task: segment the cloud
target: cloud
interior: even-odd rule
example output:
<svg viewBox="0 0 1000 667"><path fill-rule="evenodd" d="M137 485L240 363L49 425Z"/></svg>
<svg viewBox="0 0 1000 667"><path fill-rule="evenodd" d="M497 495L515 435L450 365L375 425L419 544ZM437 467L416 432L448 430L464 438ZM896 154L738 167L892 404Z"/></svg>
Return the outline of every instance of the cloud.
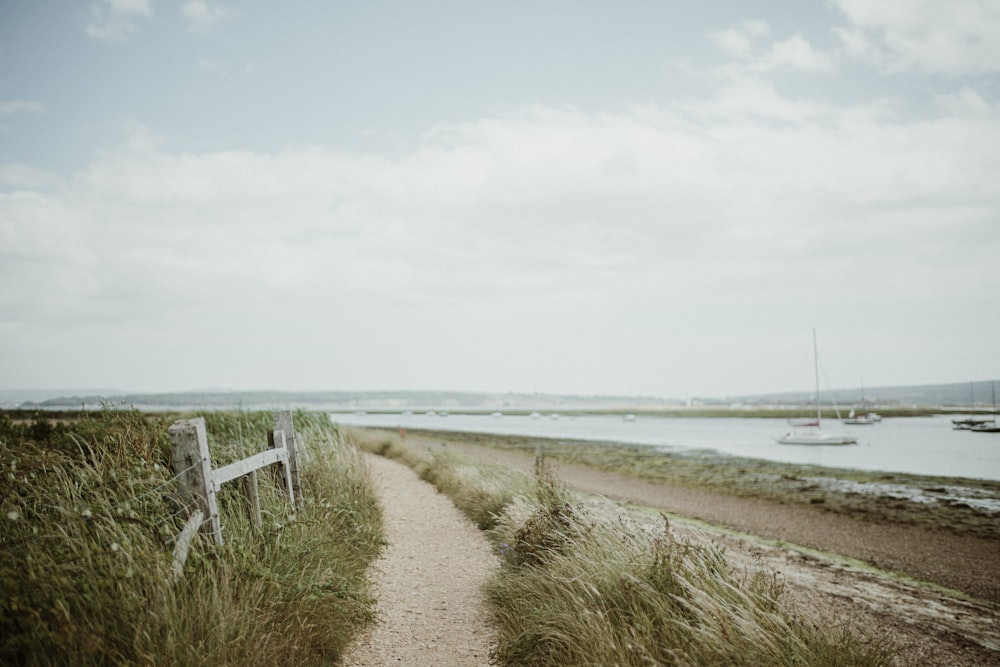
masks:
<svg viewBox="0 0 1000 667"><path fill-rule="evenodd" d="M211 31L217 23L231 15L231 11L224 7L201 0L187 0L181 5L180 12L188 24L188 30L194 32L207 33Z"/></svg>
<svg viewBox="0 0 1000 667"><path fill-rule="evenodd" d="M110 40L123 38L135 31L137 20L142 19L149 19L153 13L151 0L100 0L89 5L89 12L90 16L85 28L88 35L93 38L103 40Z"/></svg>
<svg viewBox="0 0 1000 667"><path fill-rule="evenodd" d="M995 2L983 2L979 0L934 0L926 2L911 2L907 0L885 0L877 3L864 0L834 0L833 4L845 15L851 25L836 30L847 52L854 57L876 64L883 71L955 75L992 73L1000 70L1000 6Z"/></svg>
<svg viewBox="0 0 1000 667"><path fill-rule="evenodd" d="M783 98L774 91L731 91L713 101L681 110L641 106L619 114L588 114L572 110L533 108L515 115L435 128L418 150L395 159L315 148L269 154L252 152L172 153L142 128L129 133L127 146L107 153L58 193L5 202L8 234L31 235L34 258L45 258L45 238L71 238L81 254L67 264L91 273L95 300L130 291L167 303L266 300L289 290L320 296L345 293L387 303L468 301L478 297L612 303L640 283L659 299L687 303L704 299L808 298L789 274L821 279L828 297L854 294L870 280L855 268L859 257L880 269L896 265L901 280L931 294L958 288L975 262L948 251L958 240L986 229L1000 200L996 158L975 148L1000 144L996 110L967 102L968 114L901 126L881 122L881 109L840 110ZM906 267L917 256L929 263ZM51 259L65 260L63 247ZM997 240L989 233L982 248Z"/></svg>
<svg viewBox="0 0 1000 667"><path fill-rule="evenodd" d="M44 109L43 105L39 102L27 100L8 100L6 101L0 101L0 130L4 130L8 129L5 121L7 117L23 113L42 113Z"/></svg>
<svg viewBox="0 0 1000 667"><path fill-rule="evenodd" d="M754 39L767 34L769 30L767 23L762 21L748 21L735 28L728 29L712 33L708 36L727 54L742 58L750 57Z"/></svg>
<svg viewBox="0 0 1000 667"><path fill-rule="evenodd" d="M11 100L7 101L0 101L0 118L18 113L31 112L39 112L43 111L43 107L39 102L24 100Z"/></svg>
<svg viewBox="0 0 1000 667"><path fill-rule="evenodd" d="M353 387L400 386L425 378L437 387L479 387L471 372L492 387L588 391L631 366L650 378L675 375L694 350L710 362L680 381L695 386L742 352L711 349L737 329L745 346L786 334L790 320L812 319L849 303L848 317L886 320L905 311L908 327L923 328L928 303L995 304L991 275L1000 243L995 222L1000 190L1000 109L968 88L940 98L935 115L903 121L881 104L840 107L787 94L751 72L729 78L714 97L671 106L633 106L612 114L538 106L429 129L411 151L389 156L317 146L274 151L183 152L139 122L123 125L120 141L70 178L47 182L15 165L0 172L17 190L0 196L0 329L10 350L48 340L69 361L82 357L69 332L97 341L93 371L105 374L100 359L127 359L138 381L153 372L179 388L203 383L277 386L257 373L281 372L280 365L241 372L251 359L319 356L323 364L302 358L295 385L337 383ZM181 376L180 349L201 350L199 377ZM294 349L274 352L273 343L290 340ZM984 325L985 310L962 309ZM171 364L149 359L150 345ZM558 377L563 384L532 383L542 377ZM759 372L744 384L756 391ZM334 375L354 363L354 375Z"/></svg>
<svg viewBox="0 0 1000 667"><path fill-rule="evenodd" d="M759 72L782 71L813 72L825 72L833 70L833 62L829 55L817 51L801 34L796 34L785 40L771 42L764 48L758 47L758 42L770 33L770 28L764 21L748 21L739 26L710 34L710 37L724 53L737 59L735 64L729 64L723 69L728 72L740 71Z"/></svg>

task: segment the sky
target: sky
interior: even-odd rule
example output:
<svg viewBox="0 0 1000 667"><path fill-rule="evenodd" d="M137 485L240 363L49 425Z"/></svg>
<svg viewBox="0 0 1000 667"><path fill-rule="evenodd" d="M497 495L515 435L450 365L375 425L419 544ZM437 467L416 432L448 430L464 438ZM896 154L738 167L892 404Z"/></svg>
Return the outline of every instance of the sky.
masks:
<svg viewBox="0 0 1000 667"><path fill-rule="evenodd" d="M457 2L37 0L0 2L0 390L111 388L134 393L218 389L337 390L446 390L716 397L806 389L814 385L812 330L817 334L823 386L834 388L963 382L1000 377L1000 0L798 0Z"/></svg>

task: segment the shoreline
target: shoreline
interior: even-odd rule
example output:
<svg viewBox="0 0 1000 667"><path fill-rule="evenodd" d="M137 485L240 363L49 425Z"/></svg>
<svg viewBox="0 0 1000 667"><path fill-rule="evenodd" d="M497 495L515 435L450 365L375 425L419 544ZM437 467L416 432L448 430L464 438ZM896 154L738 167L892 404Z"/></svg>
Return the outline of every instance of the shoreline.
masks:
<svg viewBox="0 0 1000 667"><path fill-rule="evenodd" d="M582 491L661 510L761 538L846 557L995 604L1000 602L1000 583L994 575L1000 570L1000 528L998 518L959 503L940 504L934 509L910 500L877 496L869 498L856 492L817 488L811 479L825 472L830 480L843 471L810 467L811 478L792 473L805 467L744 460L687 460L618 443L587 444L565 440L412 429L405 436L425 446L454 448L465 455L531 471L536 444L544 444L546 460L566 483ZM916 485L966 481L960 479L907 476ZM399 436L398 430L349 427ZM986 483L987 492L1000 495L1000 484ZM970 480L974 489L982 486L979 480Z"/></svg>
<svg viewBox="0 0 1000 667"><path fill-rule="evenodd" d="M910 525L1000 541L1000 481L948 476L935 476L910 473L893 473L780 462L699 451L670 452L625 442L553 438L428 429L406 429L409 433L442 440L485 445L535 456L537 446L542 445L545 457L639 479L662 482L735 496L768 500L790 505L803 505L833 513L882 522Z"/></svg>

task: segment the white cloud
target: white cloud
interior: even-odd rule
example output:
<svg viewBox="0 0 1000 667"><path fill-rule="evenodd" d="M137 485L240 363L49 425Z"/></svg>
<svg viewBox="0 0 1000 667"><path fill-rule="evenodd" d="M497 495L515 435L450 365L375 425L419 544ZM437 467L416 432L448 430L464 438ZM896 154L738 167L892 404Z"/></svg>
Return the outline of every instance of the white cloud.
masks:
<svg viewBox="0 0 1000 667"><path fill-rule="evenodd" d="M748 21L739 26L710 34L710 37L725 54L736 58L738 64L732 64L723 69L729 72L738 71L766 72L778 70L785 71L821 72L833 70L833 62L829 56L818 51L800 34L796 34L785 40L769 42L764 49L758 46L760 39L770 33L769 25L761 21Z"/></svg>
<svg viewBox="0 0 1000 667"><path fill-rule="evenodd" d="M78 175L66 192L39 200L20 200L4 224L46 238L45 227L67 210L83 257L102 257L95 270L96 297L121 285L169 302L268 299L290 288L322 295L330 290L391 300L469 300L474 294L584 302L621 297L637 279L666 301L792 296L800 284L786 282L790 271L818 277L818 267L839 277L825 285L828 295L849 296L870 280L852 268L858 258L905 268L909 258L939 253L940 272L931 263L906 269L906 280L929 294L957 288L964 261L949 265L951 240L987 224L1000 199L996 158L974 148L1000 144L996 110L905 126L881 124L878 109L842 111L813 105L806 112L813 123L771 124L784 113L801 114L802 104L767 89L752 105L726 98L681 112L646 106L619 115L535 108L518 116L438 128L420 149L396 160L313 148L272 154L233 151L203 154L169 153L140 130L129 135L131 148L108 154ZM934 202L931 208L916 212L913 202ZM887 244L893 248L892 259L881 256ZM36 206L48 214L24 215Z"/></svg>
<svg viewBox="0 0 1000 667"><path fill-rule="evenodd" d="M792 71L815 72L830 71L834 68L830 57L814 49L809 42L800 35L796 34L787 40L774 43L761 64L761 69L779 69Z"/></svg>
<svg viewBox="0 0 1000 667"><path fill-rule="evenodd" d="M766 22L757 20L743 22L736 27L712 33L709 36L723 52L741 58L745 58L750 56L754 40L769 33L770 29Z"/></svg>
<svg viewBox="0 0 1000 667"><path fill-rule="evenodd" d="M54 175L37 169L23 163L0 163L0 188L16 190L29 190L49 187L58 182L58 178Z"/></svg>
<svg viewBox="0 0 1000 667"><path fill-rule="evenodd" d="M140 19L149 19L153 13L151 0L101 0L97 2L92 2L89 6L90 17L85 29L88 35L95 39L108 40L126 37L136 29L136 21Z"/></svg>
<svg viewBox="0 0 1000 667"><path fill-rule="evenodd" d="M876 3L865 0L834 0L833 4L850 20L850 26L836 30L848 53L872 62L889 72L924 72L954 75L988 73L1000 71L1000 3L980 0L926 0L918 3L908 0L882 0Z"/></svg>
<svg viewBox="0 0 1000 667"><path fill-rule="evenodd" d="M0 117L11 115L18 113L31 112L39 112L43 111L43 107L39 102L26 100L9 100L7 101L0 101Z"/></svg>
<svg viewBox="0 0 1000 667"><path fill-rule="evenodd" d="M207 33L211 31L217 23L231 15L231 11L221 6L201 0L186 0L181 6L180 10L183 17L188 23L188 30L195 32Z"/></svg>
<svg viewBox="0 0 1000 667"><path fill-rule="evenodd" d="M742 350L713 353L709 341L723 340L722 327L748 327L741 341L762 341L847 302L850 313L892 314L933 298L995 304L991 276L1000 239L995 220L1000 191L1000 111L970 90L942 99L936 119L902 122L880 105L841 108L784 95L756 76L733 77L717 97L684 106L642 106L611 114L539 107L431 129L413 151L392 157L315 147L273 152L179 152L138 122L124 126L122 143L68 180L47 184L10 169L23 191L0 196L0 329L8 342L59 341L58 349L75 350L66 332L89 328L106 355L126 355L138 379L147 362L179 388L203 383L275 386L244 367L259 356L320 355L324 374L343 386L401 386L426 378L436 386L476 386L472 368L493 388L594 390L624 364L641 366L643 377L679 373L683 354L656 343L669 340L702 354L720 369ZM179 364L146 359L152 344L166 357L175 349L202 350L200 375L186 381ZM284 382L323 386L319 369ZM274 341L292 337L294 351L260 353ZM328 373L349 367L352 358L370 360L350 376ZM532 384L533 374L563 378L564 385ZM709 383L701 366L690 380Z"/></svg>

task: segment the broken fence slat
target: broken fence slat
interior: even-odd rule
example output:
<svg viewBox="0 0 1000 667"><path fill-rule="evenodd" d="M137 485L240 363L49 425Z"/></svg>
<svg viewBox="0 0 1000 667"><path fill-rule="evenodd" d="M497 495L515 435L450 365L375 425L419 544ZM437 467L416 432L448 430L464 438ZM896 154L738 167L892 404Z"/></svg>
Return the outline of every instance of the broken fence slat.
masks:
<svg viewBox="0 0 1000 667"><path fill-rule="evenodd" d="M173 551L173 562L171 576L171 581L175 582L182 576L184 565L188 556L192 540L197 533L204 520L204 514L201 509L196 509L189 518L181 532L178 536Z"/></svg>

